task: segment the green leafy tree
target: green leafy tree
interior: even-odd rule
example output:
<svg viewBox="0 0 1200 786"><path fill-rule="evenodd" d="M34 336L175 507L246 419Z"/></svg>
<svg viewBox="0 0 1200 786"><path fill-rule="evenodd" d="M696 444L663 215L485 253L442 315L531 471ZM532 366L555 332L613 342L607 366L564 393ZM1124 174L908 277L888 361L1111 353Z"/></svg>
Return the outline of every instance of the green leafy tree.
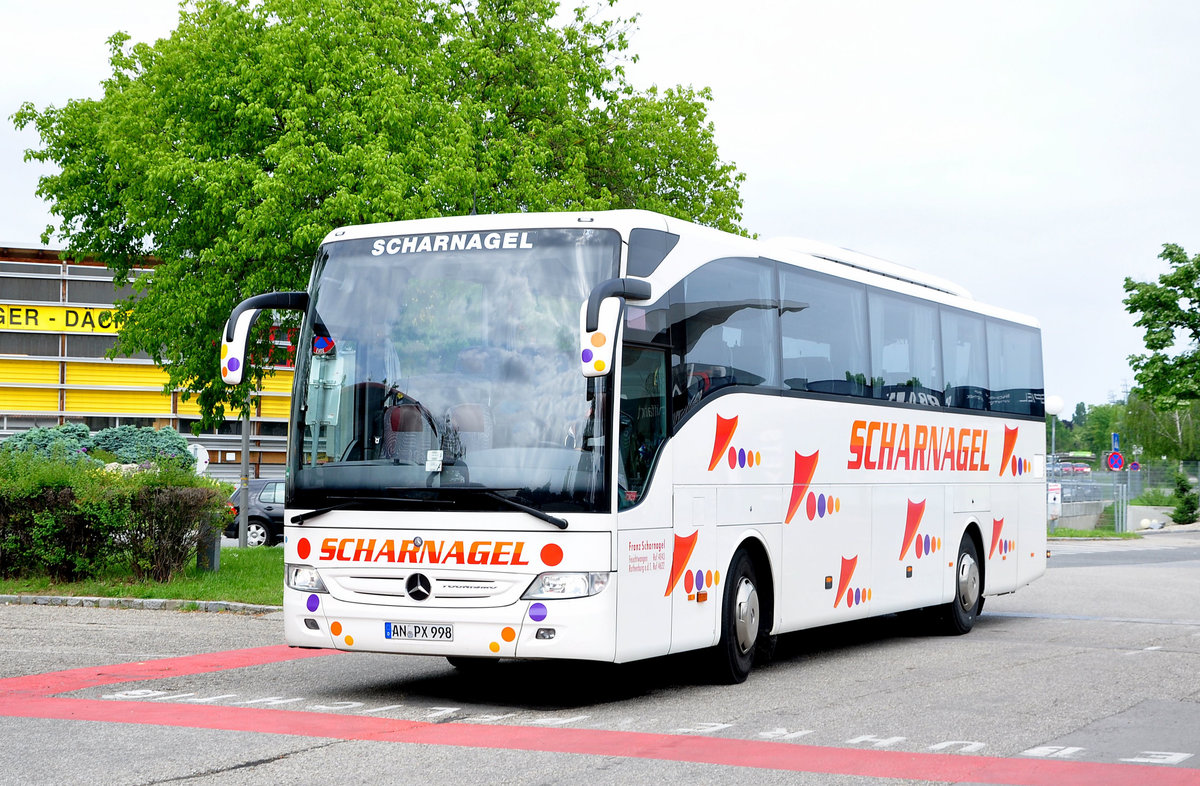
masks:
<svg viewBox="0 0 1200 786"><path fill-rule="evenodd" d="M1127 295L1123 302L1130 313L1139 316L1135 324L1144 329L1144 340L1148 353L1129 357L1143 396L1163 410L1173 409L1181 403L1200 399L1200 255L1191 257L1179 245L1167 244L1159 256L1170 265L1171 270L1159 276L1157 283L1139 282L1127 277L1123 285ZM1187 349L1176 349L1184 343Z"/></svg>
<svg viewBox="0 0 1200 786"><path fill-rule="evenodd" d="M242 409L263 372L255 371L240 389L228 390L220 383L217 334L235 302L255 293L304 288L314 248L327 232L340 225L456 214L579 209L646 208L740 233L742 173L719 157L707 111L709 92L682 87L636 92L626 79L622 65L630 59L625 31L635 20L606 18L614 1L578 10L566 23L556 21L557 2L546 0L194 0L184 5L174 34L149 46L117 33L110 39L112 72L101 98L39 109L27 103L12 117L17 127L35 126L43 144L26 158L57 165L60 172L40 178L38 194L50 201L58 222L42 236L59 235L69 257L92 256L125 275L148 253L161 262L136 281L136 297L119 304L120 352L147 351L169 374L168 386L196 392L206 427L220 420L228 408ZM262 325L252 368L282 360Z"/></svg>

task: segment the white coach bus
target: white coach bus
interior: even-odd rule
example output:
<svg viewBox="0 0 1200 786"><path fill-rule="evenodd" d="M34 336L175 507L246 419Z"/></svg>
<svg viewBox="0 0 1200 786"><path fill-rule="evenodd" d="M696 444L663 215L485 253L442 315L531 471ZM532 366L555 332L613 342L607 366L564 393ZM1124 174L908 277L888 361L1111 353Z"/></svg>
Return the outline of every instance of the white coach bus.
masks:
<svg viewBox="0 0 1200 786"><path fill-rule="evenodd" d="M444 656L462 669L504 658L626 661L709 647L718 678L739 683L779 633L919 608L948 633L967 633L988 596L1013 592L1045 571L1044 399L1039 328L1029 317L978 303L958 285L860 254L798 241L763 243L642 211L456 217L347 227L331 232L318 250L308 291L259 295L238 305L225 329L222 376L233 385L242 379L249 326L264 308L303 312L292 403L286 494L286 642L292 646Z"/></svg>

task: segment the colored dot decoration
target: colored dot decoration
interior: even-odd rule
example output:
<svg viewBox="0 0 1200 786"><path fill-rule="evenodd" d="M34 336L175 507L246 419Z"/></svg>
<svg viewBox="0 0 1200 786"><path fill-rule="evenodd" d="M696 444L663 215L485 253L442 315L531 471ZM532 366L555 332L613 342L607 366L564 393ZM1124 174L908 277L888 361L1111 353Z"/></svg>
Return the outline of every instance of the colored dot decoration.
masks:
<svg viewBox="0 0 1200 786"><path fill-rule="evenodd" d="M541 549L540 558L545 565L552 567L557 566L563 560L563 552L561 546L551 543L546 545Z"/></svg>
<svg viewBox="0 0 1200 786"><path fill-rule="evenodd" d="M306 560L310 556L311 550L311 545L307 538L301 537L297 543L297 556L302 560Z"/></svg>
<svg viewBox="0 0 1200 786"><path fill-rule="evenodd" d="M528 613L530 619L536 622L540 622L546 619L548 614L547 607L543 604L539 602L531 604Z"/></svg>
<svg viewBox="0 0 1200 786"><path fill-rule="evenodd" d="M762 461L761 452L740 448L730 447L728 453L728 464L731 469L750 468L761 465Z"/></svg>
<svg viewBox="0 0 1200 786"><path fill-rule="evenodd" d="M504 627L501 632L501 638L506 642L511 642L515 640L516 636L515 630L511 627Z"/></svg>
<svg viewBox="0 0 1200 786"><path fill-rule="evenodd" d="M237 357L232 357L227 360L226 366L230 372L236 372L240 367L240 363Z"/></svg>
<svg viewBox="0 0 1200 786"><path fill-rule="evenodd" d="M347 646L353 646L354 642L353 637L349 635L347 635L344 640Z"/></svg>
<svg viewBox="0 0 1200 786"><path fill-rule="evenodd" d="M841 504L840 498L811 491L806 498L805 508L807 516L810 521L840 513Z"/></svg>
<svg viewBox="0 0 1200 786"><path fill-rule="evenodd" d="M340 636L342 631L342 626L340 622L335 621L331 624L330 628L330 632L335 636Z"/></svg>
<svg viewBox="0 0 1200 786"><path fill-rule="evenodd" d="M318 594L312 594L307 598L306 607L309 612L316 612L319 607L320 601Z"/></svg>
<svg viewBox="0 0 1200 786"><path fill-rule="evenodd" d="M591 364L596 372L603 372L607 367L605 361L597 358L596 354L591 348L585 347L582 351L580 356L582 361L585 365ZM608 341L607 335L599 332L595 332L589 338L589 343L594 347L598 349L605 346Z"/></svg>
<svg viewBox="0 0 1200 786"><path fill-rule="evenodd" d="M860 587L851 589L847 587L846 598L847 607L852 608L857 605L870 601L872 597L872 592L871 588L862 588Z"/></svg>
<svg viewBox="0 0 1200 786"><path fill-rule="evenodd" d="M500 649L500 644L494 641L489 644L490 651L494 653L498 653Z"/></svg>
<svg viewBox="0 0 1200 786"><path fill-rule="evenodd" d="M940 538L931 536L927 534L922 537L919 533L915 538L913 543L917 559L930 556L942 549L942 542Z"/></svg>
<svg viewBox="0 0 1200 786"><path fill-rule="evenodd" d="M685 572L683 578L684 589L690 601L696 599L694 594L715 588L720 582L720 571L696 569Z"/></svg>

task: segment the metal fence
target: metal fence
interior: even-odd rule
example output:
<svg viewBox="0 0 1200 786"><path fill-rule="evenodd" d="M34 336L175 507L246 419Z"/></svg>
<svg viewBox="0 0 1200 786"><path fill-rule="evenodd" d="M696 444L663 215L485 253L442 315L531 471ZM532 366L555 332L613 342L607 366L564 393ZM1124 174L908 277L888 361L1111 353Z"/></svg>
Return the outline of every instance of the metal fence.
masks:
<svg viewBox="0 0 1200 786"><path fill-rule="evenodd" d="M1129 510L1130 504L1172 507L1177 474L1183 473L1194 488L1200 475L1200 462L1140 464L1138 470L1108 471L1051 471L1049 481L1062 484L1063 518L1050 524L1052 530L1057 526L1072 527L1085 529L1094 528L1096 520L1107 510L1111 509L1115 529L1119 532L1131 531L1140 525L1140 521L1130 521Z"/></svg>

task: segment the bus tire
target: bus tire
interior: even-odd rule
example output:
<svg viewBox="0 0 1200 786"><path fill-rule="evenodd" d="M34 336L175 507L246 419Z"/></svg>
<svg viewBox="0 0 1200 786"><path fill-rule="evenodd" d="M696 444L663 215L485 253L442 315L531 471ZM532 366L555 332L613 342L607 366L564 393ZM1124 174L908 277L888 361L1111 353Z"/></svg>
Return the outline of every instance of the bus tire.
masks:
<svg viewBox="0 0 1200 786"><path fill-rule="evenodd" d="M739 549L732 561L723 593L721 616L721 637L714 653L714 676L720 683L737 684L745 681L753 666L757 646L766 634L761 613L761 605L758 593L758 580L753 562L745 550Z"/></svg>
<svg viewBox="0 0 1200 786"><path fill-rule="evenodd" d="M982 608L982 575L975 543L969 534L964 534L958 550L955 568L954 597L950 602L941 607L939 617L939 626L942 632L948 635L964 635L972 629L976 619Z"/></svg>

